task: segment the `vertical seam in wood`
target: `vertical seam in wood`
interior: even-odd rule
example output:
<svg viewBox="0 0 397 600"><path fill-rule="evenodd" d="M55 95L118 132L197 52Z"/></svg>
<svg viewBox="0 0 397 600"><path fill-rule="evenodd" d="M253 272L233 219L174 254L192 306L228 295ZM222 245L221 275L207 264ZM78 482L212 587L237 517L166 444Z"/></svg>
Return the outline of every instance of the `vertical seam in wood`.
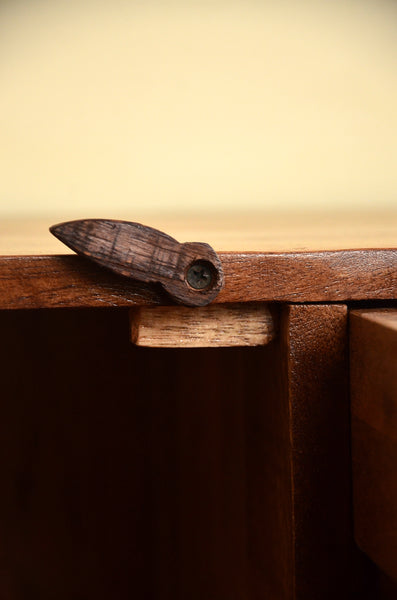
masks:
<svg viewBox="0 0 397 600"><path fill-rule="evenodd" d="M292 564L292 590L293 600L296 600L296 529L295 525L296 519L294 497L295 499L295 483L293 463L293 440L292 411L291 396L289 383L291 374L291 341L289 321L291 311L289 305L285 307L285 314L282 320L284 330L282 339L286 341L286 364L282 366L285 373L285 380L286 384L285 393L287 396L287 403L288 411L287 415L288 423L289 447L288 449L289 455L290 496L291 516L291 542L292 546L291 550Z"/></svg>

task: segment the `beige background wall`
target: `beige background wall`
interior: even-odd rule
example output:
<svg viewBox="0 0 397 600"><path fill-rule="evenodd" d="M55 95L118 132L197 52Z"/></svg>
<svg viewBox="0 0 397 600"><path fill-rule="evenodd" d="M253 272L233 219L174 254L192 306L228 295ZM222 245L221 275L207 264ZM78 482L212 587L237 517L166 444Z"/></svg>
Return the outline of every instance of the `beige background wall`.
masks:
<svg viewBox="0 0 397 600"><path fill-rule="evenodd" d="M397 208L397 2L373 0L327 2L291 1L191 2L67 0L2 0L0 10L0 217L15 214L38 216L50 212L61 217L131 215L145 207L150 210L227 209L311 207Z"/></svg>

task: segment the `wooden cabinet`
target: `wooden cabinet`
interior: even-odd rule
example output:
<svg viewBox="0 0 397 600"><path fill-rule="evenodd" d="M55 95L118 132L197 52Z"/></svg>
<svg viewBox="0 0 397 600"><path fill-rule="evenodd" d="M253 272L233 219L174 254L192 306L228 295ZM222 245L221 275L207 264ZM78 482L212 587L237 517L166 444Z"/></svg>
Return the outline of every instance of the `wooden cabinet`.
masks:
<svg viewBox="0 0 397 600"><path fill-rule="evenodd" d="M142 348L130 342L129 312L132 307L172 305L158 287L124 280L72 255L17 254L22 222L8 225L8 238L0 262L1 399L0 408L0 467L2 490L0 497L0 597L9 600L85 599L218 600L373 598L393 597L392 571L372 548L382 546L380 522L394 510L382 501L362 504L367 488L395 482L393 433L383 445L361 429L351 456L350 397L354 398L353 432L362 397L378 384L371 371L382 372L378 363L388 350L385 336L372 338L371 329L357 327L368 314L356 310L364 305L367 311L397 299L397 250L379 250L369 224L358 250L340 251L349 246L333 243L332 226L320 248L317 222L315 243L308 243L304 228L291 229L284 249L275 243L273 254L265 240L236 242L234 253L210 230L204 239L198 222L196 241L209 241L219 253L225 270L225 287L215 302L235 310L250 303L270 311L275 332L270 342L250 347ZM371 432L379 431L377 418L385 432L394 419L393 372L391 368ZM372 448L388 453L387 472L373 463L373 477L364 478L362 448ZM53 243L43 226L43 249ZM179 232L162 227L185 242L181 224ZM361 525L372 522L371 538ZM307 249L296 252L299 241ZM349 313L354 312L349 335ZM352 480L357 487L353 503ZM252 231L260 231L255 218ZM369 352L378 343L379 352Z"/></svg>

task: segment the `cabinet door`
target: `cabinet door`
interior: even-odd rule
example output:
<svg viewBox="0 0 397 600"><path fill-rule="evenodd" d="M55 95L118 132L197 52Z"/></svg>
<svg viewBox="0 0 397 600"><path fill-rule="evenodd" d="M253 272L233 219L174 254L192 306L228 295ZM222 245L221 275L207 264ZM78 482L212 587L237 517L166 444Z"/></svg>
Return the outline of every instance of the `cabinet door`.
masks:
<svg viewBox="0 0 397 600"><path fill-rule="evenodd" d="M347 307L339 305L284 305L276 312L277 334L269 345L250 348L160 349L135 347L129 342L127 309L69 309L0 311L2 386L0 409L0 581L1 597L10 600L130 599L175 600L257 600L265 598L285 600L351 598L356 583L362 584L368 571L355 547L352 532L351 509L347 329Z"/></svg>

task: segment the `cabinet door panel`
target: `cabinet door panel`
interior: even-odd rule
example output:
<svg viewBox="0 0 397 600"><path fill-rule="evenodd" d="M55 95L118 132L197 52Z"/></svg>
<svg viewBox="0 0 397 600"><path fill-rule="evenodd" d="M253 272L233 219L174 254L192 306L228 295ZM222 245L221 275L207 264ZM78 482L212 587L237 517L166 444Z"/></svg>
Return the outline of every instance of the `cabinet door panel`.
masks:
<svg viewBox="0 0 397 600"><path fill-rule="evenodd" d="M253 348L171 349L135 348L129 341L126 309L0 311L2 386L0 409L0 595L7 600L85 600L89 599L210 600L303 600L351 597L354 547L352 540L347 379L346 307L340 306L293 306L281 308L277 336L268 346Z"/></svg>

